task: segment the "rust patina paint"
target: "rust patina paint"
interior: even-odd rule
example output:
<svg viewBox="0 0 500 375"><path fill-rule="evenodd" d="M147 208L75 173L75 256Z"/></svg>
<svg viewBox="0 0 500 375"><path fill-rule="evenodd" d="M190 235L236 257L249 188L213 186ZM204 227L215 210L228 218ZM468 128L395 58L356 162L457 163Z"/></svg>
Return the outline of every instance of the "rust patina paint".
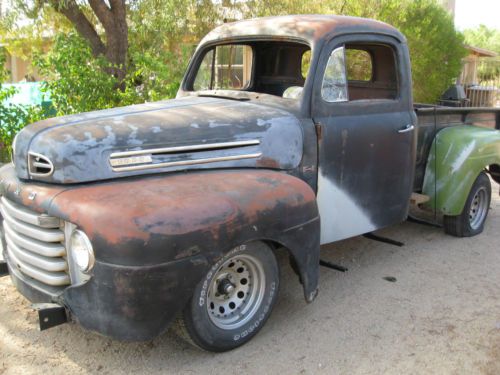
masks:
<svg viewBox="0 0 500 375"><path fill-rule="evenodd" d="M254 171L250 174L243 171L223 171L191 174L181 174L130 181L123 181L73 188L62 193L55 198L49 213L61 217L82 227L91 238L98 236L105 239L110 244L117 245L129 238L140 239L146 244L153 233L174 236L202 230L211 231L215 238L218 234L218 228L222 225L232 232L236 231L245 223L257 221L257 216L271 211L278 205L283 205L291 210L301 205L315 201L315 194L306 183L292 176L268 171ZM276 225L280 225L280 218L276 218ZM301 223L296 221L292 226Z"/></svg>
<svg viewBox="0 0 500 375"><path fill-rule="evenodd" d="M0 168L0 194L5 196L12 201L30 208L32 210L41 213L46 213L50 206L51 201L55 196L68 188L64 186L47 184L32 182L33 181L26 182L19 180L15 173L14 167L11 163Z"/></svg>

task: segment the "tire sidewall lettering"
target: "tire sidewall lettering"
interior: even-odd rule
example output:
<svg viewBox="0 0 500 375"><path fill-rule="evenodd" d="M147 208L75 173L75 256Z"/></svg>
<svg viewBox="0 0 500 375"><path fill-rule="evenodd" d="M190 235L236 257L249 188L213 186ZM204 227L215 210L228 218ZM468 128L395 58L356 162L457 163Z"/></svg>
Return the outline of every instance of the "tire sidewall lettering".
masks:
<svg viewBox="0 0 500 375"><path fill-rule="evenodd" d="M234 335L233 338L234 342L244 338L258 328L261 323L265 318L270 308L271 303L272 303L276 288L276 283L272 282L269 287L268 295L266 299L266 304L262 308L262 313L259 314L257 318L252 321L246 329L239 333Z"/></svg>

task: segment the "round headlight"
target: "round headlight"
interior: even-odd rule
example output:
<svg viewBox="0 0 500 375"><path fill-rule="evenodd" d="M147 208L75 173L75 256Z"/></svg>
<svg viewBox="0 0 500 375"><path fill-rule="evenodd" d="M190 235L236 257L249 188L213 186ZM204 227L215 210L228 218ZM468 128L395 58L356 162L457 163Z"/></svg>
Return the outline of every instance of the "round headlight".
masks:
<svg viewBox="0 0 500 375"><path fill-rule="evenodd" d="M79 230L75 230L71 235L70 244L71 255L75 263L80 270L85 273L90 271L94 265L95 260L91 243L85 233Z"/></svg>

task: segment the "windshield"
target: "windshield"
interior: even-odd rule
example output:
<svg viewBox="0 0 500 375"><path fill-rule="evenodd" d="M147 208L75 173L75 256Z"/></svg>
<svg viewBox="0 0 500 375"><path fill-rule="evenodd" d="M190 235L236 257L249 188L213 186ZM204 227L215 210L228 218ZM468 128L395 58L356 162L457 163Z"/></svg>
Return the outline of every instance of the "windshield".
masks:
<svg viewBox="0 0 500 375"><path fill-rule="evenodd" d="M300 43L280 42L271 42L267 41L236 44L221 44L202 51L203 56L191 83L191 91L224 90L238 90L269 94L287 98L297 99L301 94L310 65L310 48L306 45Z"/></svg>

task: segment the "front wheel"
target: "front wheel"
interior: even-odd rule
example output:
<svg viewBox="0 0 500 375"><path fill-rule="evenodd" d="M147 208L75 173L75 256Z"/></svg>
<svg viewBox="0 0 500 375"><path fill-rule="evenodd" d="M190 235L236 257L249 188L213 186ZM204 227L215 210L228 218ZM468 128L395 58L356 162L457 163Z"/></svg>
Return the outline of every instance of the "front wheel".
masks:
<svg viewBox="0 0 500 375"><path fill-rule="evenodd" d="M444 216L444 228L446 233L459 237L468 237L477 235L483 231L485 222L488 214L491 198L491 184L488 176L485 172L481 172L474 183L472 187L463 210L461 214L456 216Z"/></svg>
<svg viewBox="0 0 500 375"><path fill-rule="evenodd" d="M253 242L233 249L214 265L197 286L193 296L177 322L177 332L189 342L203 349L218 352L230 350L242 345L250 340L262 327L268 318L275 303L277 297L279 285L279 268L273 252L267 245L261 242Z"/></svg>

